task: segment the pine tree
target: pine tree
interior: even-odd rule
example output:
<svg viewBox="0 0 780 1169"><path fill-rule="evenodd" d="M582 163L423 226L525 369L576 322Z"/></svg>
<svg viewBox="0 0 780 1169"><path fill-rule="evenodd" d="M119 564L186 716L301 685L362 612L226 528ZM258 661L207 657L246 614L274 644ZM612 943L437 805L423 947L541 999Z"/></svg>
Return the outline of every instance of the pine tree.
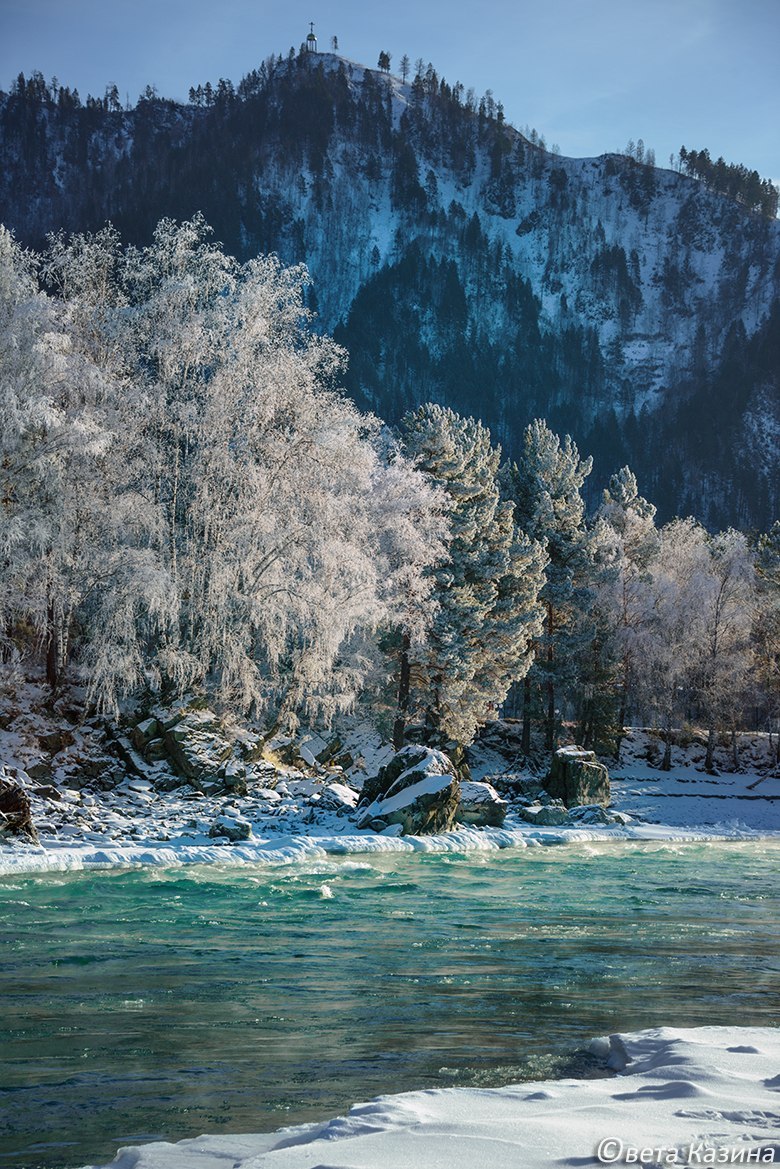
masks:
<svg viewBox="0 0 780 1169"><path fill-rule="evenodd" d="M574 679L575 664L587 633L583 628L582 615L586 610L590 564L581 488L592 467L592 459L581 460L576 446L568 435L562 443L543 420L535 420L525 430L523 451L516 464L506 466L502 477L506 496L515 502L515 521L526 535L541 544L549 557L541 597L544 608L544 628L524 694L523 749L528 753L531 745L531 690L534 683L542 688L545 698L545 746L550 751L554 748L559 720L558 703Z"/></svg>
<svg viewBox="0 0 780 1169"><path fill-rule="evenodd" d="M541 548L516 529L511 503L501 499L497 478L501 451L491 445L489 432L481 423L436 405L426 405L404 418L401 428L405 451L449 498L451 531L445 561L431 571L438 608L428 633L427 645L420 650L408 649L411 707L423 711L425 733L430 741L452 740L468 744L481 724L495 715L513 680L524 677L532 659L532 644L542 628L538 596L546 557Z"/></svg>

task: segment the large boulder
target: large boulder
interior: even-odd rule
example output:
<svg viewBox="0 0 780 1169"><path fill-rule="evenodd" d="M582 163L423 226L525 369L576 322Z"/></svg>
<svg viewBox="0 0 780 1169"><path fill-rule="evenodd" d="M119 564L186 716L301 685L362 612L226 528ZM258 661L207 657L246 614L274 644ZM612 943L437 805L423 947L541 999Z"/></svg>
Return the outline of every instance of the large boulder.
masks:
<svg viewBox="0 0 780 1169"><path fill-rule="evenodd" d="M0 775L0 838L8 836L21 836L37 844L38 836L32 821L30 800L25 790L19 782L5 775Z"/></svg>
<svg viewBox="0 0 780 1169"><path fill-rule="evenodd" d="M235 759L232 743L228 741L218 717L211 710L190 710L165 731L162 737L169 759L180 775L188 780L196 789L212 794L223 791L231 791L236 794L246 793L245 766L241 761Z"/></svg>
<svg viewBox="0 0 780 1169"><path fill-rule="evenodd" d="M459 822L471 825L500 827L504 821L508 805L489 782L461 781L460 788L461 792L460 801L456 817Z"/></svg>
<svg viewBox="0 0 780 1169"><path fill-rule="evenodd" d="M563 801L567 807L596 804L606 807L610 801L610 786L608 770L603 764L599 763L594 752L575 746L568 746L559 749L554 753L550 771L544 785L550 795Z"/></svg>
<svg viewBox="0 0 780 1169"><path fill-rule="evenodd" d="M555 827L568 825L572 822L566 808L562 806L537 804L522 808L520 814L524 820L538 826Z"/></svg>
<svg viewBox="0 0 780 1169"><path fill-rule="evenodd" d="M419 835L439 833L451 830L455 822L460 802L460 785L452 761L440 750L419 746L407 746L397 753L374 779L368 781L364 787L357 823L359 827L370 827L379 832L397 825L403 835Z"/></svg>

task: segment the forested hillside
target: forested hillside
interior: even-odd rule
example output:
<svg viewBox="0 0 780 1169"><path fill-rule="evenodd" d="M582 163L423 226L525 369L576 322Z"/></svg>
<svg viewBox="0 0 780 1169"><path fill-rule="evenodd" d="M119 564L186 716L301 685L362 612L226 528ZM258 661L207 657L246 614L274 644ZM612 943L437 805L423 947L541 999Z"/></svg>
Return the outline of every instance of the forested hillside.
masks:
<svg viewBox="0 0 780 1169"><path fill-rule="evenodd" d="M275 250L284 262L305 261L314 279L308 295L324 331L333 332L351 353L346 385L358 404L391 421L428 399L482 418L510 456L518 453L523 429L537 415L573 435L596 459L591 505L611 473L630 461L664 518L692 513L709 525L769 526L780 508L778 355L780 235L777 222L727 192L741 174L736 167L692 177L619 154L584 160L559 157L506 124L500 103L444 81L430 65L405 82L325 53L269 59L238 85L197 86L185 107L146 92L133 109L122 109L115 91L82 104L74 92L21 77L0 100L0 218L24 243L40 246L51 230L98 230L109 218L129 242L147 244L160 217L204 214L228 252L242 260Z"/></svg>

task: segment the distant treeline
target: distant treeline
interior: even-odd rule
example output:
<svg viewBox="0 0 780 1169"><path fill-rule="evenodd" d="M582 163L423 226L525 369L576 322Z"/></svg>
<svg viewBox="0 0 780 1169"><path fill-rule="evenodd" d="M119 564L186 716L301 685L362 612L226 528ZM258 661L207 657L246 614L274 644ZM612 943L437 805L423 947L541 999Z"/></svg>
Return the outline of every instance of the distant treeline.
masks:
<svg viewBox="0 0 780 1169"><path fill-rule="evenodd" d="M777 217L779 192L777 186L769 179L762 179L756 170L750 170L742 164L726 163L722 156L715 161L711 159L708 149L688 150L685 146L681 146L679 154L680 169L686 174L701 181L709 188L729 196L741 204L770 218Z"/></svg>

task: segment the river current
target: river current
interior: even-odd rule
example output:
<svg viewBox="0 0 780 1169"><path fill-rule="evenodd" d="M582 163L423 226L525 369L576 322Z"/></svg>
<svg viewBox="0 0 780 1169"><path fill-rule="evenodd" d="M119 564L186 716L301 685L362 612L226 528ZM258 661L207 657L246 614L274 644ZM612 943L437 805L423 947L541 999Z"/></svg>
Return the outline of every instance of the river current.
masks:
<svg viewBox="0 0 780 1169"><path fill-rule="evenodd" d="M0 1168L57 1169L110 1160L119 1145L217 1132L257 1132L327 1117L376 1094L431 1086L487 1086L591 1071L582 1050L593 1036L663 1025L779 1025L780 841L750 842L661 844L616 841L463 855L397 854L320 861L272 868L196 866L18 876L0 878Z"/></svg>

